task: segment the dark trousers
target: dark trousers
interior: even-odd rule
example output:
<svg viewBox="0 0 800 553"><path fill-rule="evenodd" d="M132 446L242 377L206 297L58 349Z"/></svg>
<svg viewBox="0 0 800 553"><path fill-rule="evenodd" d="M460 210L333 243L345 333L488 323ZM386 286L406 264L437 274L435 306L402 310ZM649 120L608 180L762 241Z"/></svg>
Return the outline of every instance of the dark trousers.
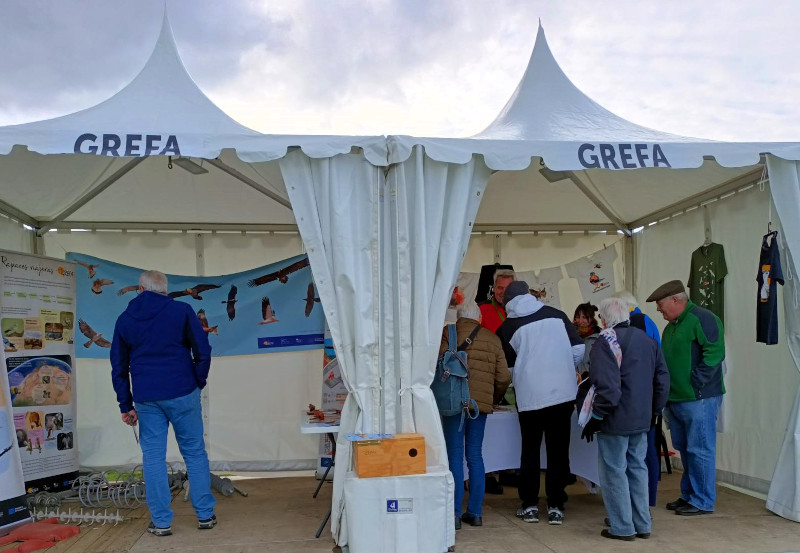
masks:
<svg viewBox="0 0 800 553"><path fill-rule="evenodd" d="M568 402L536 410L518 412L521 432L521 446L520 479L518 489L523 508L538 504L540 484L540 450L543 435L546 444L547 462L545 485L548 506L563 509L567 500L566 487L569 481L569 448L571 428L571 416L574 409L574 402Z"/></svg>

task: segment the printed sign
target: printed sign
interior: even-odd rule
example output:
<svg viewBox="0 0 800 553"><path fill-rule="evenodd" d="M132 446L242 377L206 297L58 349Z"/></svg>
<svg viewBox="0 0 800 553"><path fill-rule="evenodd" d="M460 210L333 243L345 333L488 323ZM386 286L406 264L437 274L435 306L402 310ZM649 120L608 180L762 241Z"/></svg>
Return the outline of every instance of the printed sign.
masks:
<svg viewBox="0 0 800 553"><path fill-rule="evenodd" d="M239 355L323 348L324 338L324 316L306 255L301 255L276 263L237 274L204 277L168 275L168 294L176 300L187 302L192 306L209 338L213 356ZM67 258L77 263L77 286L78 358L108 358L116 320L138 293L138 280L143 269L119 264L82 254L68 253ZM58 333L58 326L53 326L50 331Z"/></svg>

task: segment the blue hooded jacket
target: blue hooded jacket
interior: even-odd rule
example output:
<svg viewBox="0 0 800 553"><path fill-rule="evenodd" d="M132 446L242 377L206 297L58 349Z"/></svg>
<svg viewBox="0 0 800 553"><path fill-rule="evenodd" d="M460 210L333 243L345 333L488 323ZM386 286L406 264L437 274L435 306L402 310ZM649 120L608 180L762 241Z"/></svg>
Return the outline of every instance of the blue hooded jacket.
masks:
<svg viewBox="0 0 800 553"><path fill-rule="evenodd" d="M122 414L133 409L133 402L167 400L187 395L197 388L205 388L211 361L211 349L208 338L191 306L161 294L145 291L130 302L126 310L117 319L110 354L112 369L112 380Z"/></svg>

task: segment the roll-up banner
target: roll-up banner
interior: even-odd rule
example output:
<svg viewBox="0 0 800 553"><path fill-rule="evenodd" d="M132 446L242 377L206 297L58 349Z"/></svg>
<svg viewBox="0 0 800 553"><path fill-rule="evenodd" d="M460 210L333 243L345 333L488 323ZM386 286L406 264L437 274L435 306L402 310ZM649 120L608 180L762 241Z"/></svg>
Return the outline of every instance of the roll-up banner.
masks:
<svg viewBox="0 0 800 553"><path fill-rule="evenodd" d="M0 250L0 328L3 340L3 390L12 419L8 429L14 428L14 458L21 463L24 492L67 490L78 475L79 461L76 439L76 387L74 367L74 338L76 297L74 264L61 260ZM1 490L5 494L5 484L10 481L3 472Z"/></svg>

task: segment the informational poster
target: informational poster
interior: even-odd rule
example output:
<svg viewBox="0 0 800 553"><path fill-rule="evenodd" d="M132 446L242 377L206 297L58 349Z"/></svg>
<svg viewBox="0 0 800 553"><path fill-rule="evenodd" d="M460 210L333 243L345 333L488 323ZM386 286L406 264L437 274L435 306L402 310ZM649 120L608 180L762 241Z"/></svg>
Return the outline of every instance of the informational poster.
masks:
<svg viewBox="0 0 800 553"><path fill-rule="evenodd" d="M209 337L213 356L241 355L323 348L324 316L306 255L299 255L280 262L236 274L202 277L167 274L169 295L192 306ZM108 359L116 320L138 293L138 279L144 269L123 265L77 253L68 253L66 258L77 263L77 356L91 358Z"/></svg>
<svg viewBox="0 0 800 553"><path fill-rule="evenodd" d="M0 535L8 533L14 526L27 522L30 518L25 499L26 492L14 422L7 375L6 371L0 371L0 424L0 514ZM0 359L5 366L5 356L0 352Z"/></svg>
<svg viewBox="0 0 800 553"><path fill-rule="evenodd" d="M342 378L340 369L330 332L326 330L325 335L325 343L323 363L322 410L327 412L332 411L337 411L341 412L348 393ZM333 445L328 434L321 434L320 439L317 472L317 479L322 478L326 470L333 463ZM333 479L333 471L328 471L328 479Z"/></svg>
<svg viewBox="0 0 800 553"><path fill-rule="evenodd" d="M23 472L25 487L29 493L42 490L57 491L69 487L78 474L79 463L76 439L76 408L74 360L75 314L75 265L66 261L10 252L0 252L0 326L3 337L6 393L12 409L16 445Z"/></svg>

